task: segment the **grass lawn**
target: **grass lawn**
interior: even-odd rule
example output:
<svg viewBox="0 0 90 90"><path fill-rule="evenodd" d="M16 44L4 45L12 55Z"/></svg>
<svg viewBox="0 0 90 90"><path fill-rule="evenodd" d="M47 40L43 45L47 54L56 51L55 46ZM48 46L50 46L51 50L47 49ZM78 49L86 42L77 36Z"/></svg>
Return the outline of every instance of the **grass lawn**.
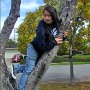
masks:
<svg viewBox="0 0 90 90"><path fill-rule="evenodd" d="M73 84L75 85L70 86L69 84L65 83L52 83L40 84L39 89L40 90L90 90L90 82L81 82L77 83Z"/></svg>
<svg viewBox="0 0 90 90"><path fill-rule="evenodd" d="M61 62L59 63L51 63L51 65L70 65L70 62ZM90 62L73 62L74 65L86 64L90 64Z"/></svg>

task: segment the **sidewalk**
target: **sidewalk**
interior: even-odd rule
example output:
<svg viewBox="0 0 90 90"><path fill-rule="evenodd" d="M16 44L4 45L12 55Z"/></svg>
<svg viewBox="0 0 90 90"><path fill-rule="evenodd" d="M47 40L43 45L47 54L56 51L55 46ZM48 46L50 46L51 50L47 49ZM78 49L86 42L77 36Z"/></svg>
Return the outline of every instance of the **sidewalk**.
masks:
<svg viewBox="0 0 90 90"><path fill-rule="evenodd" d="M60 65L58 66L50 66L46 73L43 77L41 81L42 82L50 82L54 81L55 83L55 81L58 82L56 81L63 82L69 82L70 80L70 66L68 65ZM90 81L90 64L87 64L83 65L74 65L74 81L77 82Z"/></svg>

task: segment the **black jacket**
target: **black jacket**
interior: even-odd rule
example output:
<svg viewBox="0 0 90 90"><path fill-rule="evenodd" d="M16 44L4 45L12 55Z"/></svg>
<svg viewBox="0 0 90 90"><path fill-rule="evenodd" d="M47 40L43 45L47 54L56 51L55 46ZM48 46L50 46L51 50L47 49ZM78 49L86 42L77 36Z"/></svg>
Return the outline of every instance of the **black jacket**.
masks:
<svg viewBox="0 0 90 90"><path fill-rule="evenodd" d="M39 55L42 55L45 51L49 51L50 50L56 45L56 40L55 42L54 36L51 32L52 29L56 27L55 26L54 24L50 25L46 24L42 18L41 22L40 20L36 30L36 36L31 43L34 47L36 51L37 51Z"/></svg>

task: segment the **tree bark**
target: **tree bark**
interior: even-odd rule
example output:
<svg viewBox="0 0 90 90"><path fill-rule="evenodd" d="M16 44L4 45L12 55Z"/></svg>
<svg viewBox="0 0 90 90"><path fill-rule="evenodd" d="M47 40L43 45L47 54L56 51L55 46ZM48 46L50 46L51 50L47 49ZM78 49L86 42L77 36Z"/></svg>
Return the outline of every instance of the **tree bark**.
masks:
<svg viewBox="0 0 90 90"><path fill-rule="evenodd" d="M13 28L14 28L14 26L17 20L20 15L19 13L20 9L21 0L11 0L11 9L9 15L6 20L5 19L4 25L0 34L0 86L2 90L16 90L16 82L12 77L11 79L11 75L7 67L5 60L5 42L8 40Z"/></svg>
<svg viewBox="0 0 90 90"><path fill-rule="evenodd" d="M30 75L29 78L29 79L25 88L25 90L36 90L37 87L42 77L48 68L53 59L56 54L58 49L59 49L59 46L58 45L54 47L51 51L44 54L39 61L37 65ZM66 4L65 8L63 8L61 15L59 18L59 26L60 34L59 35L61 36L63 32L64 30L65 32L68 28L70 23L70 20L72 20L74 13L75 6L76 4L76 0L65 0L67 1Z"/></svg>
<svg viewBox="0 0 90 90"><path fill-rule="evenodd" d="M71 32L70 45L70 52L69 56L70 64L70 85L73 85L74 81L74 77L73 66L73 56L72 58L73 54L73 50L74 40L74 32L72 28Z"/></svg>

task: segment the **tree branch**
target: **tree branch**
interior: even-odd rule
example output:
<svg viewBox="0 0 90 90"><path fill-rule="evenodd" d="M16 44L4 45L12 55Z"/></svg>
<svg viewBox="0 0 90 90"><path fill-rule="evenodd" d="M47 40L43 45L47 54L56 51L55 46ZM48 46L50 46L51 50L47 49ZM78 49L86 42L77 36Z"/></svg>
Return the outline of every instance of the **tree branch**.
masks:
<svg viewBox="0 0 90 90"><path fill-rule="evenodd" d="M11 0L11 9L9 15L6 19L4 23L4 25L0 34L2 35L5 40L7 40L9 37L12 31L12 29L13 29L15 24L17 20L20 15L20 8L21 0Z"/></svg>

